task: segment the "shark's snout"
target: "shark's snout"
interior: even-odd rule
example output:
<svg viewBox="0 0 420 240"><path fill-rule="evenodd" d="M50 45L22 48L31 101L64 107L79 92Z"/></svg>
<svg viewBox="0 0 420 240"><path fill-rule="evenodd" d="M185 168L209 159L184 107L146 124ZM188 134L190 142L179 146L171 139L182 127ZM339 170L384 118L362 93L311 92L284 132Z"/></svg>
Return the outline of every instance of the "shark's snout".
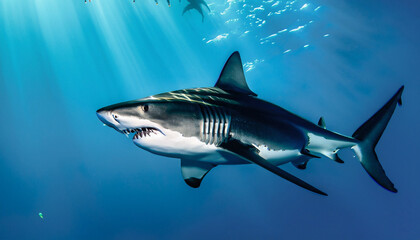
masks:
<svg viewBox="0 0 420 240"><path fill-rule="evenodd" d="M100 121L101 121L105 124L111 127L114 127L115 129L115 125L118 124L118 123L115 118L109 110L106 110L102 108L102 109L97 110L96 114Z"/></svg>

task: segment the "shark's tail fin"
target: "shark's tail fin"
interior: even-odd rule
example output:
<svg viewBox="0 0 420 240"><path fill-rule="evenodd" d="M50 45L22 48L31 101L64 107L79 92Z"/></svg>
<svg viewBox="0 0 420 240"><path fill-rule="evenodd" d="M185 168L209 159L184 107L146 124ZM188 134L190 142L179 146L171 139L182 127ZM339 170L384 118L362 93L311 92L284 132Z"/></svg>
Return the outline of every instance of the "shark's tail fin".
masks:
<svg viewBox="0 0 420 240"><path fill-rule="evenodd" d="M403 85L392 98L377 112L361 126L357 129L353 135L354 138L360 140L360 143L353 147L354 150L364 168L371 177L380 185L388 190L396 193L397 190L394 185L386 175L377 157L375 150L376 145L385 129L396 107L397 103L400 105L402 104L401 97L404 87Z"/></svg>

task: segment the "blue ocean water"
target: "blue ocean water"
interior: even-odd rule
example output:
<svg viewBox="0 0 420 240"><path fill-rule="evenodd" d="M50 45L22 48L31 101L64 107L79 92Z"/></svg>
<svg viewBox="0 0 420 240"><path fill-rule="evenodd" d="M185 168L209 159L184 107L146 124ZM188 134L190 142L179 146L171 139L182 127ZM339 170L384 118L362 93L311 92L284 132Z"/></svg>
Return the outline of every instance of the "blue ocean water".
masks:
<svg viewBox="0 0 420 240"><path fill-rule="evenodd" d="M157 6L153 0L132 1L96 0L86 3L76 0L2 0L0 4L0 169L0 239L307 239L416 239L420 237L418 170L419 99L420 93L418 66L420 61L419 2L318 0L296 1L207 0L211 12L203 9L204 19L194 10L181 14L188 1L172 1L170 8L161 0ZM281 167L328 193L328 197L319 196L302 189L257 166L248 165L218 167L208 174L199 189L189 188L182 179L178 160L157 156L136 147L131 140L109 128L103 128L94 111L104 106L172 90L214 85L226 59L235 49L241 53L249 86L261 98L277 104L313 122L321 116L325 118L328 129L350 135L391 97L401 85L407 86L403 95L403 106L397 109L376 149L387 174L400 192L396 194L386 191L370 179L350 149L341 155L346 164L339 164L324 158L311 161L303 172L288 164Z"/></svg>

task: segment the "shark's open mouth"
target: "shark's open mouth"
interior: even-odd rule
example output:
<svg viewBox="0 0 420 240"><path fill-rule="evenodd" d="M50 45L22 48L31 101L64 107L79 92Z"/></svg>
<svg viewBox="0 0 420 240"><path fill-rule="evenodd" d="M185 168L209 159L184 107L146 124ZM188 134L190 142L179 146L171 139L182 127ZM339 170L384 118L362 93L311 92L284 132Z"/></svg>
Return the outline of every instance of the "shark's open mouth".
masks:
<svg viewBox="0 0 420 240"><path fill-rule="evenodd" d="M160 134L165 135L162 131L156 128L150 127L141 127L143 128L128 129L121 131L125 134L135 133L135 136L134 134L133 139L137 139L145 137L151 137L151 136Z"/></svg>

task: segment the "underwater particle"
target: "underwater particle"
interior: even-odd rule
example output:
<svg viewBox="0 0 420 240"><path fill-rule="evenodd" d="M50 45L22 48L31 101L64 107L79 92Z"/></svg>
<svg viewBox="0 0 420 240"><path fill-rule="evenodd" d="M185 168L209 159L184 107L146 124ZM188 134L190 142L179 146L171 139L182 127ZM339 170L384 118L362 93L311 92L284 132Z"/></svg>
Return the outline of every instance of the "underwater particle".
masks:
<svg viewBox="0 0 420 240"><path fill-rule="evenodd" d="M227 23L232 23L240 21L239 20L239 18L233 18L235 19L230 19L224 22Z"/></svg>
<svg viewBox="0 0 420 240"><path fill-rule="evenodd" d="M43 214L41 212L38 214L41 219L43 219Z"/></svg>
<svg viewBox="0 0 420 240"><path fill-rule="evenodd" d="M263 5L262 5L258 7L253 8L255 9L250 10L250 12L261 11L265 10L264 9Z"/></svg>
<svg viewBox="0 0 420 240"><path fill-rule="evenodd" d="M240 37L244 37L251 31L247 30L241 34Z"/></svg>
<svg viewBox="0 0 420 240"><path fill-rule="evenodd" d="M301 10L306 9L304 8L308 7L308 4L306 3L299 9Z"/></svg>
<svg viewBox="0 0 420 240"><path fill-rule="evenodd" d="M257 14L250 14L246 16L246 18L250 18L254 19L256 15Z"/></svg>
<svg viewBox="0 0 420 240"><path fill-rule="evenodd" d="M291 51L291 49L289 49L285 51L284 50L283 54L287 53Z"/></svg>
<svg viewBox="0 0 420 240"><path fill-rule="evenodd" d="M261 38L260 41L263 41L277 36L277 33L275 33L268 36L269 37Z"/></svg>
<svg viewBox="0 0 420 240"><path fill-rule="evenodd" d="M227 38L229 35L228 33L223 33L225 34L221 34L217 36L213 39L211 39L206 42L207 44L213 42L217 42Z"/></svg>
<svg viewBox="0 0 420 240"><path fill-rule="evenodd" d="M309 47L309 44L307 44L302 47L306 48Z"/></svg>
<svg viewBox="0 0 420 240"><path fill-rule="evenodd" d="M304 25L300 26L297 26L299 27L290 30L289 32L295 32L300 30L304 28L306 26Z"/></svg>
<svg viewBox="0 0 420 240"><path fill-rule="evenodd" d="M243 68L244 68L246 72L248 72L254 69L255 69L256 65L261 63L265 61L262 59L254 59L256 60L249 62L245 62L247 63L243 64Z"/></svg>
<svg viewBox="0 0 420 240"><path fill-rule="evenodd" d="M314 11L318 11L321 7L322 6L319 6L315 8Z"/></svg>
<svg viewBox="0 0 420 240"><path fill-rule="evenodd" d="M329 37L330 35L331 34L327 34L323 35L323 37Z"/></svg>

